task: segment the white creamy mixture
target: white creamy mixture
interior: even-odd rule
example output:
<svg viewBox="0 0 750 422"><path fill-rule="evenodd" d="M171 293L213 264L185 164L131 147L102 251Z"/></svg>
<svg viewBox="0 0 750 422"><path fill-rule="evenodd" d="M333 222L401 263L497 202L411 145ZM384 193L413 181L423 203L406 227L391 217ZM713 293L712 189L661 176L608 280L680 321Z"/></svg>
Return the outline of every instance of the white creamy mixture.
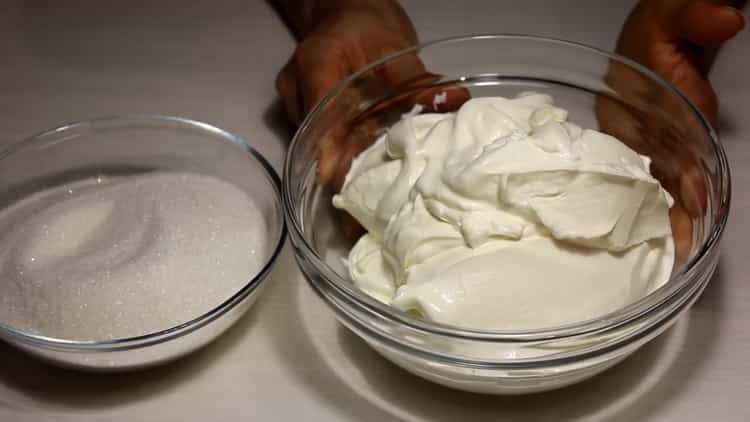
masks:
<svg viewBox="0 0 750 422"><path fill-rule="evenodd" d="M669 280L675 255L669 217L672 198L649 173L650 158L642 156L611 136L567 122L567 111L554 106L551 96L526 92L515 98L477 98L466 102L457 113L406 115L354 161L341 193L333 198L334 205L349 212L368 231L351 250L347 263L352 281L366 293L401 310L416 312L428 320L477 329L526 329L556 326L602 316L644 296Z"/></svg>
<svg viewBox="0 0 750 422"><path fill-rule="evenodd" d="M159 172L136 176L89 180L37 193L0 212L0 322L39 334L68 339L106 339L141 335L168 328L192 319L214 308L239 290L259 271L264 260L267 240L263 215L246 193L227 182L200 174Z"/></svg>

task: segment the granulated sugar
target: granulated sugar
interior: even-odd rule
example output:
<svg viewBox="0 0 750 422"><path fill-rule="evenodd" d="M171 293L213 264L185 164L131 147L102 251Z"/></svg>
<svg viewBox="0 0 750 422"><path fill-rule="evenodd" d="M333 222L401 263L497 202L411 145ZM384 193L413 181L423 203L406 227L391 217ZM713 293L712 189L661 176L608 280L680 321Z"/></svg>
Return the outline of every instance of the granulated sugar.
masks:
<svg viewBox="0 0 750 422"><path fill-rule="evenodd" d="M68 339L109 339L143 335L183 323L212 309L241 289L261 268L267 252L266 223L262 213L244 191L222 180L197 174L162 172L108 179L97 178L37 193L0 212L0 322L42 335Z"/></svg>

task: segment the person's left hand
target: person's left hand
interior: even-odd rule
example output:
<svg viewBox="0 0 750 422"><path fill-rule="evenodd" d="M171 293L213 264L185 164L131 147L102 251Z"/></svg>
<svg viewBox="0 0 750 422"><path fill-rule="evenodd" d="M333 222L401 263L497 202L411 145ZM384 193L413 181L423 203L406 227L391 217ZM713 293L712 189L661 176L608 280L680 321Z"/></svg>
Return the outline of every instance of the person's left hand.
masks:
<svg viewBox="0 0 750 422"><path fill-rule="evenodd" d="M276 87L292 123L299 124L307 112L338 82L360 68L384 56L417 44L416 32L407 17L397 6L387 7L388 1L378 5L341 6L320 18L309 30L304 32L293 55L277 76ZM408 60L403 60L384 69L382 76L390 83L395 84L424 73L423 64L412 55Z"/></svg>
<svg viewBox="0 0 750 422"><path fill-rule="evenodd" d="M332 5L309 29L300 35L301 39L290 60L279 73L276 82L277 91L293 124L298 125L315 104L333 88L335 84L369 63L417 43L417 36L409 19L395 2L387 1L343 2L341 6ZM318 167L318 181L322 184L332 183L338 189L353 157L373 141L366 139L368 134L361 134L366 128L351 128L355 135L328 136L320 147ZM425 74L424 66L415 55L407 55L384 66L376 77L389 85L397 85ZM356 104L358 98L352 98L351 102Z"/></svg>
<svg viewBox="0 0 750 422"><path fill-rule="evenodd" d="M411 21L394 0L379 0L352 2L340 2L342 6L334 7L337 1L331 0L331 7L323 10L322 17L311 28L300 35L301 39L292 57L276 78L276 87L292 123L299 124L308 112L341 80L368 64L385 56L417 44L417 36ZM415 104L423 104L426 111L453 111L469 98L466 89L444 87L437 91L429 89L430 83L440 79L438 75L429 73L416 53L404 54L381 65L367 79L374 86L389 87L395 90L396 95L364 111L355 119L340 119L336 132L322 138L319 146L317 179L319 184L331 184L336 191L340 189L354 157L376 140L375 132L382 126L376 117L384 108L406 112ZM337 106L350 108L350 110L328 110L325 114L346 116L361 104L362 93L351 87L336 100ZM437 110L432 101L434 95L439 92L446 97Z"/></svg>
<svg viewBox="0 0 750 422"><path fill-rule="evenodd" d="M297 28L300 41L290 60L278 74L276 88L292 123L298 125L312 108L340 81L361 68L385 56L417 44L417 36L412 24L397 2L390 0L339 1L329 0L315 3L325 6L306 17L313 23L307 28ZM378 131L384 126L381 117L384 113L396 111L406 112L416 104L423 105L426 111L453 111L468 99L468 91L460 87L431 89L430 83L440 80L440 76L429 73L416 53L402 55L383 64L360 81L338 95L333 106L323 114L336 122L329 124L322 123L317 126L329 128L324 136L319 136L317 182L322 185L329 185L336 191L340 190L353 159L376 140ZM367 94L363 88L392 91L393 94L363 110L358 110ZM343 212L342 228L350 237L357 238L362 228L350 217ZM432 100L439 92L446 100L437 105Z"/></svg>

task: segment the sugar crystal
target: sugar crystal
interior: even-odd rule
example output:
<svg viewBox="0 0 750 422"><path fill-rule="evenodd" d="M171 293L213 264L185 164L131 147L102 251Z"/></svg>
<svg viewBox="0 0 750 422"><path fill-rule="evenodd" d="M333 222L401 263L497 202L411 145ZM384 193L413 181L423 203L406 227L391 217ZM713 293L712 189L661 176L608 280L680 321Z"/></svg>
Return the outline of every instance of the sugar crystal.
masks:
<svg viewBox="0 0 750 422"><path fill-rule="evenodd" d="M232 184L212 177L190 173L156 172L142 175L109 178L102 176L36 193L0 212L0 264L6 273L0 281L0 297L6 306L0 307L0 322L39 334L66 339L98 339L137 336L169 328L204 314L234 294L259 271L268 253L266 222L260 209L246 193ZM263 253L247 254L247 250L256 250Z"/></svg>

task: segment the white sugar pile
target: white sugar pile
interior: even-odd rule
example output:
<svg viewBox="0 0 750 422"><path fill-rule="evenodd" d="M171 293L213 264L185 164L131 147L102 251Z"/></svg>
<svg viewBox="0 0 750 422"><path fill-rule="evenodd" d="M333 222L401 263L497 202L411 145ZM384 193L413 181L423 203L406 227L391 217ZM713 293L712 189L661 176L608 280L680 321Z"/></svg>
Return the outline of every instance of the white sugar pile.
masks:
<svg viewBox="0 0 750 422"><path fill-rule="evenodd" d="M0 212L0 322L42 335L68 339L109 339L143 335L183 323L212 309L238 291L260 270L267 253L266 223L261 212L244 191L222 180L197 174L163 172L107 179L97 178L37 193Z"/></svg>

